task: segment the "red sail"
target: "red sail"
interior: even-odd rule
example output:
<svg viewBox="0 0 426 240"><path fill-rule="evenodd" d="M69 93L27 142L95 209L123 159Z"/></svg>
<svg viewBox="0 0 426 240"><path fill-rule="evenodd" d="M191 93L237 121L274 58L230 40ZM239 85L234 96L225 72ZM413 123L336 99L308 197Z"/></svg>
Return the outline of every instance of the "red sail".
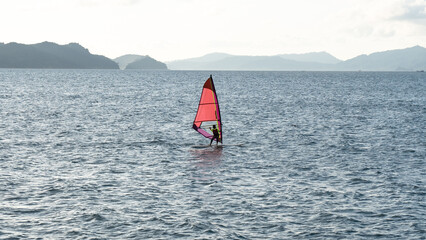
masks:
<svg viewBox="0 0 426 240"><path fill-rule="evenodd" d="M219 105L218 100L213 81L212 76L205 82L202 91L197 113L193 124L193 128L201 134L206 137L212 139L213 135L210 130L206 130L213 125L216 125L219 132L219 142L223 143L222 142L222 126Z"/></svg>

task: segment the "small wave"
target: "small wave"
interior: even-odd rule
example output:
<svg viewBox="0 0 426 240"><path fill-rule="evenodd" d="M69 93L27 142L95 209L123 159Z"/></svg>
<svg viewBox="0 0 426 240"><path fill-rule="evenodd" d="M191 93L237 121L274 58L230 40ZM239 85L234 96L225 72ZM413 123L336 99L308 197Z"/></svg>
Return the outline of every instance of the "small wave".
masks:
<svg viewBox="0 0 426 240"><path fill-rule="evenodd" d="M49 189L45 191L45 194L50 196L53 195L63 192L63 190L55 187L50 187Z"/></svg>
<svg viewBox="0 0 426 240"><path fill-rule="evenodd" d="M82 217L84 221L88 222L95 221L105 221L106 219L105 217L100 214L96 213L92 213L94 214L86 214L82 216L84 217Z"/></svg>
<svg viewBox="0 0 426 240"><path fill-rule="evenodd" d="M64 96L66 97L65 98L73 100L76 99L80 99L83 97L81 95L77 94L68 94Z"/></svg>
<svg viewBox="0 0 426 240"><path fill-rule="evenodd" d="M41 208L37 208L23 207L20 207L16 208L12 208L11 211L16 214L36 214L44 211L47 209Z"/></svg>
<svg viewBox="0 0 426 240"><path fill-rule="evenodd" d="M352 185L363 184L368 184L372 183L371 181L360 178L352 178L351 180L350 178L350 182Z"/></svg>

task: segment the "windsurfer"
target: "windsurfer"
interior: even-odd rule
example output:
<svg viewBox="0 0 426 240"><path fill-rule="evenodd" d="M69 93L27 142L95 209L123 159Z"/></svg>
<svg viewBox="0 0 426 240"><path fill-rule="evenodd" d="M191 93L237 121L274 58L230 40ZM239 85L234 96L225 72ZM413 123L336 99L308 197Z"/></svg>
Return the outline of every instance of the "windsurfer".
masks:
<svg viewBox="0 0 426 240"><path fill-rule="evenodd" d="M216 129L216 125L213 125L213 127L210 127L211 132L212 130L213 136L209 145L211 145L214 140L216 139L216 145L218 145L219 139L219 132L217 128Z"/></svg>

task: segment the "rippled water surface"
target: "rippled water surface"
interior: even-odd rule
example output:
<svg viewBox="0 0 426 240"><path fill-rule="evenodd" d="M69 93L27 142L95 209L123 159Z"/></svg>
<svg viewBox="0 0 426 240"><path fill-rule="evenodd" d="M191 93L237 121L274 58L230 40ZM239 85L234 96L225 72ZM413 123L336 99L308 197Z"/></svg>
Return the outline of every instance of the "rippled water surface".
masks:
<svg viewBox="0 0 426 240"><path fill-rule="evenodd" d="M276 239L426 239L426 166L426 74L413 72L230 72L55 70L14 70L2 69L0 75L0 239ZM225 146L221 148L193 148L210 142L191 128L204 82L212 73L220 101Z"/></svg>

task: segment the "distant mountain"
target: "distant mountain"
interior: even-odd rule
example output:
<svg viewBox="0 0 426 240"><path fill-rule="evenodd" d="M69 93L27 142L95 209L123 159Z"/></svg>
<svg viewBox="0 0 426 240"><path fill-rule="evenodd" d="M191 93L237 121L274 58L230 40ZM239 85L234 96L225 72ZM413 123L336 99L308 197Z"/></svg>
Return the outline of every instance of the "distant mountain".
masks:
<svg viewBox="0 0 426 240"><path fill-rule="evenodd" d="M362 55L337 64L339 70L351 70L374 71L407 71L426 70L426 48L419 46L415 46L410 48L394 50L387 51L374 53L369 55Z"/></svg>
<svg viewBox="0 0 426 240"><path fill-rule="evenodd" d="M43 42L41 43L28 45L16 43L7 43L9 44L0 43L0 68L53 68L76 69L118 69L118 65L113 61L103 56L91 54L87 49L76 43L72 43L65 45L59 45L55 43L47 42Z"/></svg>
<svg viewBox="0 0 426 240"><path fill-rule="evenodd" d="M313 53L297 54L285 54L277 55L284 59L296 61L301 62L311 62L327 64L335 64L340 62L342 61L338 59L330 54L326 52L311 52Z"/></svg>
<svg viewBox="0 0 426 240"><path fill-rule="evenodd" d="M197 58L173 61L167 63L170 69L177 70L261 70L284 71L385 71L413 71L426 69L426 49L420 46L416 46L411 48L379 52L368 55L362 55L346 61L342 61L325 52L298 54L284 54L272 56L238 56L221 53L210 54Z"/></svg>
<svg viewBox="0 0 426 240"><path fill-rule="evenodd" d="M116 58L112 60L114 61L119 65L120 69L125 69L128 64L145 57L145 56L130 54L126 55L124 55Z"/></svg>
<svg viewBox="0 0 426 240"><path fill-rule="evenodd" d="M120 67L120 69L136 69L155 70L166 70L168 69L166 64L156 60L148 56L136 55L128 54L114 59L114 61L118 63Z"/></svg>
<svg viewBox="0 0 426 240"><path fill-rule="evenodd" d="M210 70L213 66L215 62L223 60L229 57L233 57L233 55L226 54L222 53L211 53L200 57L174 61L166 62L167 66L171 69L176 70Z"/></svg>
<svg viewBox="0 0 426 240"><path fill-rule="evenodd" d="M315 53L307 54L299 54L301 55L294 54L270 56L239 56L220 53L213 53L215 54L210 54L197 58L167 62L170 69L177 70L274 70L278 71L283 70L326 70L330 68L328 62L341 62L330 55L324 54L319 55Z"/></svg>
<svg viewBox="0 0 426 240"><path fill-rule="evenodd" d="M208 62L219 61L230 57L234 57L234 56L229 54L223 53L211 53L206 55L205 55L201 57L187 59L184 61L195 62Z"/></svg>
<svg viewBox="0 0 426 240"><path fill-rule="evenodd" d="M222 53L212 53L201 57L167 62L167 65L148 56L134 55L125 55L113 60L100 55L94 55L77 43L72 43L65 45L60 45L50 42L42 42L42 43L26 45L17 43L0 44L0 68L51 68L84 69L156 69L165 70L169 68L175 70L216 70L283 71L422 71L426 70L426 48L420 46L374 53L367 55L361 55L344 62L325 52L317 52L301 54L281 54L273 56L241 56Z"/></svg>

